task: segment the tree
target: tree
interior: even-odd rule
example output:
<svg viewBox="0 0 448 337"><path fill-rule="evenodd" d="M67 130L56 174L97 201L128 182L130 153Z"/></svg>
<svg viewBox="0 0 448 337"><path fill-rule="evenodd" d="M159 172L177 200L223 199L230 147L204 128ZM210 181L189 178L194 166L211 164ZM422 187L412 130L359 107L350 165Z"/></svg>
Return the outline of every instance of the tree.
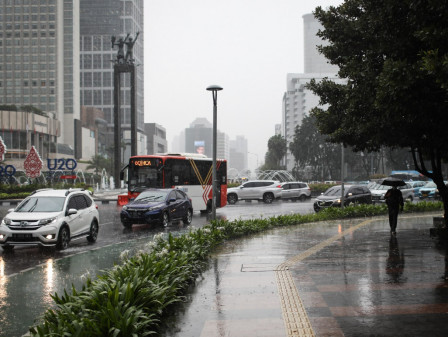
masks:
<svg viewBox="0 0 448 337"><path fill-rule="evenodd" d="M444 203L445 218L448 222L448 189L443 182L442 163L448 156L448 133L446 129L446 112L448 107L447 78L436 74L433 68L445 64L448 47L446 43L448 35L448 8L442 0L405 0L346 0L342 5L324 10L319 6L314 13L324 28L317 35L330 43L325 46L319 46L319 50L331 63L339 66L339 77L347 80L346 84L337 84L325 78L322 82L310 81L309 88L320 97L320 106L311 113L316 117L319 130L328 136L331 141L353 146L355 150L377 151L383 146L410 149L416 170L435 181Z"/></svg>
<svg viewBox="0 0 448 337"><path fill-rule="evenodd" d="M276 135L271 137L268 141L268 151L265 156L265 163L261 169L264 170L277 170L282 169L281 163L280 163L282 159L285 155L287 150L287 143L283 136L279 135Z"/></svg>
<svg viewBox="0 0 448 337"><path fill-rule="evenodd" d="M89 166L88 164L87 169L94 169L96 174L98 175L98 172L105 168L107 169L108 167L107 159L100 155L94 155L88 162Z"/></svg>
<svg viewBox="0 0 448 337"><path fill-rule="evenodd" d="M316 118L311 116L304 117L300 126L296 126L293 141L289 144L289 148L295 160L297 167L301 167L303 169L307 166L311 166L312 170L316 174L313 178L315 179L326 180L327 176L330 179L335 179L338 174L340 179L341 155L341 150L340 146L326 141L326 136L320 133L316 126Z"/></svg>

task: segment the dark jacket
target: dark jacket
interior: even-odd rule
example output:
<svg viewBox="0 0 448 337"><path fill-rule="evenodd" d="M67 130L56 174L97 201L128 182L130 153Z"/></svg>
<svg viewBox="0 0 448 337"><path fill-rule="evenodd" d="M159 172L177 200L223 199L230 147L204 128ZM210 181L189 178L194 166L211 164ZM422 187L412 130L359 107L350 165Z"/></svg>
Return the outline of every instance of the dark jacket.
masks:
<svg viewBox="0 0 448 337"><path fill-rule="evenodd" d="M402 198L402 193L399 189L395 188L391 188L386 192L385 197L386 202L389 208L390 207L397 207L395 208L401 207L401 209L403 209L404 203L403 196Z"/></svg>

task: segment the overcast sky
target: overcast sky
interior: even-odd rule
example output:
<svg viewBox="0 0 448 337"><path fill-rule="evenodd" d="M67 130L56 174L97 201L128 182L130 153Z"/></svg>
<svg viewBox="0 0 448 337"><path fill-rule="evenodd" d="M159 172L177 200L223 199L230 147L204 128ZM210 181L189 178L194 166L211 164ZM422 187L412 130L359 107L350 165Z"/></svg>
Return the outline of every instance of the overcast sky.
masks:
<svg viewBox="0 0 448 337"><path fill-rule="evenodd" d="M212 93L205 90L209 85L216 84L224 88L218 94L218 130L227 133L232 140L239 134L247 138L249 155L249 168L253 170L257 163L264 162L268 139L275 134L275 124L281 124L282 97L285 91L287 73L303 73L303 15L310 13L318 6L326 7L340 5L344 0L148 0L144 0L145 75L145 122L159 124L167 129L168 146L171 151L173 138L178 135L198 117L204 117L213 123L213 106Z"/></svg>

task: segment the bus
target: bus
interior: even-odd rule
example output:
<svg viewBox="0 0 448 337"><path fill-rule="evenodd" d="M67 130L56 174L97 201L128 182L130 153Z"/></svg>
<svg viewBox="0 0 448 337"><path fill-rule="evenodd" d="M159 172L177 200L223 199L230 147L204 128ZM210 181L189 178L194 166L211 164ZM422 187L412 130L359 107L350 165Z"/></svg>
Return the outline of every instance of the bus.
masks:
<svg viewBox="0 0 448 337"><path fill-rule="evenodd" d="M118 195L118 205L124 205L134 198L147 188L178 188L184 191L191 198L194 210L199 210L202 212L211 212L212 206L211 202L212 194L212 160L201 154L185 153L167 154L143 155L134 156L130 157L129 162L120 172L120 180L124 180L128 187L128 193L124 195ZM223 207L227 204L227 164L226 160L216 160L217 174L217 188L219 195L216 200L216 208Z"/></svg>

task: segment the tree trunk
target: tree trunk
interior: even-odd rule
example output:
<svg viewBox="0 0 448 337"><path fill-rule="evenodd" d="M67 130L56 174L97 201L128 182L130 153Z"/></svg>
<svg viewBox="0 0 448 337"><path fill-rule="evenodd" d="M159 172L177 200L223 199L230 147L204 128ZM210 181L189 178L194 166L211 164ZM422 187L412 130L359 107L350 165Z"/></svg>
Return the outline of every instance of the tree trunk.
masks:
<svg viewBox="0 0 448 337"><path fill-rule="evenodd" d="M412 148L411 151L414 163L416 170L425 176L431 178L434 182L438 189L443 203L444 209L444 216L445 228L448 228L448 188L445 184L443 177L442 168L442 157L441 153L438 149L434 148L430 148L425 151L421 148ZM423 157L423 153L424 154L429 157L431 164L431 172L426 168ZM418 161L417 158L417 153L418 155Z"/></svg>

